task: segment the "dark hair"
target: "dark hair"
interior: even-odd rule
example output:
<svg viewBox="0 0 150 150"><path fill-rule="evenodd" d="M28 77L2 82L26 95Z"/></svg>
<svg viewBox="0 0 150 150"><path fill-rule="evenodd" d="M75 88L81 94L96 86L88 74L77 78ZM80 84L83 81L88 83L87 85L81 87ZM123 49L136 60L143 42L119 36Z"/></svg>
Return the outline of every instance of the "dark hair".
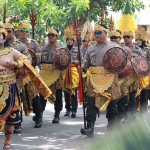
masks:
<svg viewBox="0 0 150 150"><path fill-rule="evenodd" d="M68 39L72 39L74 44L74 39L72 38L67 38L66 41L67 43Z"/></svg>
<svg viewBox="0 0 150 150"><path fill-rule="evenodd" d="M100 26L104 27L106 30L107 28L108 27L104 24L100 24Z"/></svg>
<svg viewBox="0 0 150 150"><path fill-rule="evenodd" d="M145 43L147 42L141 39L142 43L139 47L142 48L146 47L146 44Z"/></svg>
<svg viewBox="0 0 150 150"><path fill-rule="evenodd" d="M117 29L116 31L120 33L122 36L122 32L121 31Z"/></svg>

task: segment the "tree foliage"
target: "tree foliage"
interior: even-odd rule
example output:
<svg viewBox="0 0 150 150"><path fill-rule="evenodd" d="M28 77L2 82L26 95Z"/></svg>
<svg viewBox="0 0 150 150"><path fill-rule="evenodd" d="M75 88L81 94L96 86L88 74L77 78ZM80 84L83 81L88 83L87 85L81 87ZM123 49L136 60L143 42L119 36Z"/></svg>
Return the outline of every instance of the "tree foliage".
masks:
<svg viewBox="0 0 150 150"><path fill-rule="evenodd" d="M69 25L73 23L73 18L77 18L81 26L86 20L94 21L96 22L100 20L100 18L101 8L104 7L106 16L106 20L107 20L108 10L117 11L115 12L122 10L125 5L126 1L118 0L66 0L0 0L0 10L3 10L3 7L5 3L7 7L7 18L11 15L18 15L21 19L22 23L24 21L30 22L29 16L31 13L33 9L37 17L37 22L35 30L35 39L39 41L38 42L42 43L48 27L53 27L59 30L63 36L63 32L67 25ZM133 12L136 10L140 10L140 9L144 8L144 6L142 2L142 0L130 0L131 7ZM4 19L3 18L3 11L1 11L0 20Z"/></svg>

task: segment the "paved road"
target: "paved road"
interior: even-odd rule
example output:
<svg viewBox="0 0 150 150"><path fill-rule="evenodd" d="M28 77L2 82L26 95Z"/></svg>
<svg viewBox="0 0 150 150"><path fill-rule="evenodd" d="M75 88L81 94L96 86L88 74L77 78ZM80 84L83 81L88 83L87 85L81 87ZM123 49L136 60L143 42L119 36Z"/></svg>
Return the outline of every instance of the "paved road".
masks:
<svg viewBox="0 0 150 150"><path fill-rule="evenodd" d="M94 138L87 138L87 137L80 134L80 130L83 126L83 117L82 108L83 107L79 106L76 118L66 117L64 115L65 109L61 112L60 119L60 123L58 124L52 124L51 122L53 118L54 111L53 107L54 106L49 103L47 103L46 110L44 113L43 124L42 128L38 129L33 128L34 124L34 123L32 119L33 114L32 114L28 117L23 116L24 122L23 120L22 126L22 130L21 134L14 134L13 137L12 144L13 150L83 150L89 148L90 144L95 142L95 140L99 138L101 142L101 138L105 135L106 131L106 127L107 121L105 117L105 113L102 113L100 118L97 118L96 124L95 127L95 134L96 134ZM4 138L3 133L0 133L0 149L2 146L2 142Z"/></svg>

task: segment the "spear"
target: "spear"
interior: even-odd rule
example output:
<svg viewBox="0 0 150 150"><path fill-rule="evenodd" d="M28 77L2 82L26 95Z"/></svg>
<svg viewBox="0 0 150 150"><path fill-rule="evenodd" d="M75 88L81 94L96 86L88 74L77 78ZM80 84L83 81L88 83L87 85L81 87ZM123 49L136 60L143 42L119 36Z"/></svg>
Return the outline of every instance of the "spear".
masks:
<svg viewBox="0 0 150 150"><path fill-rule="evenodd" d="M82 65L81 60L80 45L80 30L79 25L76 19L74 19L74 30L76 34L77 43L78 49L79 64L81 68L81 63ZM81 85L80 83L81 89L82 94L81 92L83 103L83 110L84 124L84 128L86 128L85 112L85 106L83 92L83 82L82 73L80 73L80 81Z"/></svg>
<svg viewBox="0 0 150 150"><path fill-rule="evenodd" d="M30 20L32 28L32 39L34 39L34 28L36 24L36 16L34 12L34 10L32 10L32 12L30 16Z"/></svg>
<svg viewBox="0 0 150 150"><path fill-rule="evenodd" d="M6 4L4 5L3 18L3 23L6 23Z"/></svg>

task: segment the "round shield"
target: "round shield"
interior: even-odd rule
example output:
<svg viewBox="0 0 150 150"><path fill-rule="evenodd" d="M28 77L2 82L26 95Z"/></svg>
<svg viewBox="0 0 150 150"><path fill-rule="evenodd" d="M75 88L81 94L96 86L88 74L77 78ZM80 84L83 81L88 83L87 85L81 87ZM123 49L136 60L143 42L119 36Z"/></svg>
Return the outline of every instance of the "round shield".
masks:
<svg viewBox="0 0 150 150"><path fill-rule="evenodd" d="M148 76L149 72L149 62L144 56L136 55L137 56L132 56L130 59L134 70L140 77L144 77Z"/></svg>
<svg viewBox="0 0 150 150"><path fill-rule="evenodd" d="M131 66L131 62L128 58L127 61L127 63L124 69L122 70L118 73L118 77L119 79L123 79L127 77L132 73L133 69L132 64Z"/></svg>
<svg viewBox="0 0 150 150"><path fill-rule="evenodd" d="M65 48L60 48L58 49L54 52L52 60L53 60L53 63L56 68L61 71L63 71L67 69L71 63L71 55L69 51L70 50L68 50Z"/></svg>
<svg viewBox="0 0 150 150"><path fill-rule="evenodd" d="M127 57L126 54L122 48L118 47L111 47L111 48L107 50L103 58L103 63L104 67L108 72L113 73L117 73L124 69L126 65L127 61Z"/></svg>
<svg viewBox="0 0 150 150"><path fill-rule="evenodd" d="M28 50L32 58L32 63L31 63L34 68L37 64L37 58L33 50L32 50L28 48Z"/></svg>

